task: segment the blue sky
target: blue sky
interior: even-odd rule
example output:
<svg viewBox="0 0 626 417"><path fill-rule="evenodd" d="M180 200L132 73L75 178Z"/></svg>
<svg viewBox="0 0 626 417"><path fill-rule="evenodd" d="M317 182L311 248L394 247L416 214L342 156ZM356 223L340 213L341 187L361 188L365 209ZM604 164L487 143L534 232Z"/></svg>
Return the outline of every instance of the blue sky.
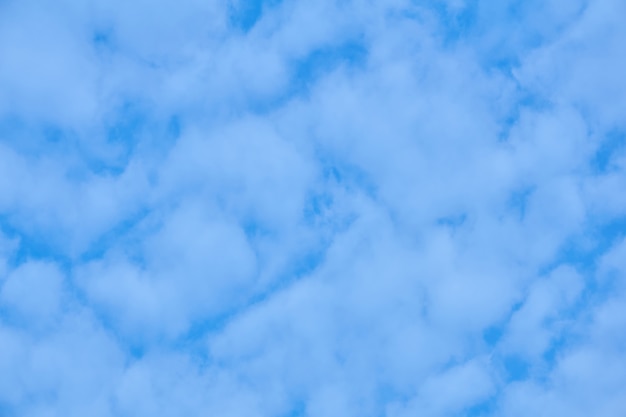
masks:
<svg viewBox="0 0 626 417"><path fill-rule="evenodd" d="M242 417L577 416L620 417L626 408L626 81L625 77L626 5L622 0L475 1L469 0L149 1L0 0L0 416L207 416Z"/></svg>

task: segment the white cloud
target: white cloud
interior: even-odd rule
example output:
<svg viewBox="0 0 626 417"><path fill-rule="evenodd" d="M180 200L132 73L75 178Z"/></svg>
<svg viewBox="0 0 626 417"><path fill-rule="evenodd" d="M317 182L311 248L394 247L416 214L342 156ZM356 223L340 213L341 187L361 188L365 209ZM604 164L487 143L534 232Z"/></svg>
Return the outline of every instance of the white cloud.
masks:
<svg viewBox="0 0 626 417"><path fill-rule="evenodd" d="M484 359L479 358L443 371L427 379L419 390L419 394L405 406L391 407L390 416L399 416L421 414L431 416L457 415L465 410L481 403L494 393L495 385Z"/></svg>
<svg viewBox="0 0 626 417"><path fill-rule="evenodd" d="M53 8L34 1L0 3L0 130L0 415L69 415L377 416L430 415L618 415L624 408L624 231L624 87L619 50L626 36L618 17L622 6L613 0L485 3L381 1L259 2L257 17L241 2L61 2Z"/></svg>
<svg viewBox="0 0 626 417"><path fill-rule="evenodd" d="M23 264L11 271L3 282L0 291L0 302L7 308L36 322L44 322L54 318L60 312L63 293L64 276L54 264L32 261Z"/></svg>
<svg viewBox="0 0 626 417"><path fill-rule="evenodd" d="M541 356L546 353L552 342L558 337L564 326L572 323L563 322L563 311L573 306L581 292L583 283L581 278L576 271L569 267L560 267L543 280L534 283L530 289L523 304L511 317L502 347L509 354L519 354L533 362L541 364Z"/></svg>
<svg viewBox="0 0 626 417"><path fill-rule="evenodd" d="M5 2L0 23L0 52L3 64L0 68L0 86L4 92L0 101L0 110L19 117L77 129L83 128L91 123L99 111L97 87L97 64L94 54L90 49L84 32L71 23L62 10L26 2Z"/></svg>

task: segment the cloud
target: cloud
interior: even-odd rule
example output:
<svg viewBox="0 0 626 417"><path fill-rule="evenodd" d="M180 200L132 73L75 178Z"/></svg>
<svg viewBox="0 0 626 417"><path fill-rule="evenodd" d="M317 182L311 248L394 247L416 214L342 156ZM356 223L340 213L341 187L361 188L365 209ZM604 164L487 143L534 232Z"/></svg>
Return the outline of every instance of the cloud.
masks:
<svg viewBox="0 0 626 417"><path fill-rule="evenodd" d="M0 232L0 415L176 416L189 414L235 416L411 416L619 415L625 406L624 224L626 220L623 105L626 99L620 50L626 35L618 18L622 5L616 0L481 3L465 1L267 1L123 3L62 1L53 8L33 0L0 2Z"/></svg>
<svg viewBox="0 0 626 417"><path fill-rule="evenodd" d="M34 261L22 264L8 275L4 281L0 295L3 304L11 311L35 321L40 322L53 318L60 312L64 278L62 274L54 265L41 262Z"/></svg>

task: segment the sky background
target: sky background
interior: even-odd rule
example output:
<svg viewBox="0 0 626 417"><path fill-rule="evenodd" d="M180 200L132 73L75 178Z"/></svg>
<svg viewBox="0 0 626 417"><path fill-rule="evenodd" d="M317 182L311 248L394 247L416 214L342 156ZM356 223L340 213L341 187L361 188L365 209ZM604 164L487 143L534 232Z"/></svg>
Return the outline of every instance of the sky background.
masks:
<svg viewBox="0 0 626 417"><path fill-rule="evenodd" d="M312 0L91 0L0 0L0 417L144 416L303 417L521 416L623 417L626 407L626 2L622 0Z"/></svg>

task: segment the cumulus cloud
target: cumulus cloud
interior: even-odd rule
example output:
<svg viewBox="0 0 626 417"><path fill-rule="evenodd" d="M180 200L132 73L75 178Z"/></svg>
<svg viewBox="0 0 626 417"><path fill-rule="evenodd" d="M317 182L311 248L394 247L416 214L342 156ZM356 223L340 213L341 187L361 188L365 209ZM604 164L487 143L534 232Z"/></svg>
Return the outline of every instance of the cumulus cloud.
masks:
<svg viewBox="0 0 626 417"><path fill-rule="evenodd" d="M191 415L254 416L509 416L524 415L619 416L626 407L626 285L626 205L625 102L623 4L618 0L525 2L321 0L256 1L60 2L53 7L36 0L0 2L0 414L32 416L168 416Z"/></svg>

